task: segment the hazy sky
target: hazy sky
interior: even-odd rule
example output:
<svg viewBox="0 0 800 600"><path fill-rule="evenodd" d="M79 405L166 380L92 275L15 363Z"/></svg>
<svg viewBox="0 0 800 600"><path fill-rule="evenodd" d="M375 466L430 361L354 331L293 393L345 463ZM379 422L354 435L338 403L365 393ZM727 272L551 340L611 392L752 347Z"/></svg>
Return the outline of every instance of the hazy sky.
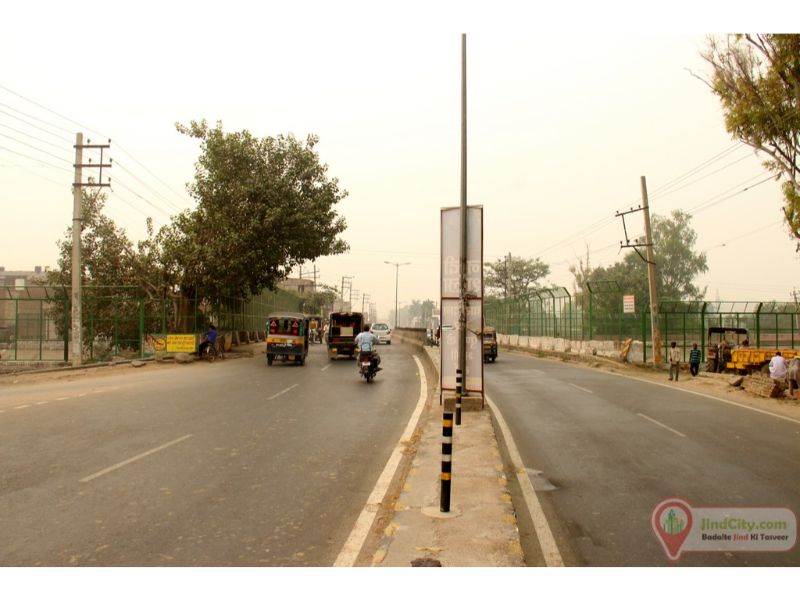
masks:
<svg viewBox="0 0 800 600"><path fill-rule="evenodd" d="M74 133L83 130L94 143L110 136L115 164L107 213L136 240L144 236L145 214L164 225L176 211L193 205L184 188L192 177L199 144L176 132L174 123L196 119L221 120L228 131L247 129L259 136L318 134L320 158L350 194L337 208L346 219L350 254L317 260L322 282L338 285L343 275L354 276L353 289L369 293L384 318L394 305L395 269L383 261L412 263L400 269L399 301L438 297L439 208L459 203L460 133L460 33L468 33L469 203L485 206L485 261L506 255L538 257L551 265L550 283L573 289L568 267L589 248L593 267L621 260L622 224L614 212L640 203L640 176L647 176L652 212L664 215L677 208L692 211L699 249L707 252L709 270L697 283L708 286L708 297L735 300L788 300L800 273L795 247L781 222L781 192L774 180L735 194L766 177L760 159L725 133L719 102L690 72L708 72L699 55L707 32L768 29L776 23L739 10L741 3L671 3L660 12L643 12L638 3L571 4L565 9L516 9L524 3L491 3L492 11L479 12L477 3L353 3L130 2L22 3L4 8L0 56L0 200L3 221L0 264L11 270L57 264L56 243L70 223ZM716 157L714 161L675 185L676 179ZM734 17L721 18L721 6L734 7ZM641 233L641 218L636 217L633 234ZM782 20L780 30L798 29Z"/></svg>

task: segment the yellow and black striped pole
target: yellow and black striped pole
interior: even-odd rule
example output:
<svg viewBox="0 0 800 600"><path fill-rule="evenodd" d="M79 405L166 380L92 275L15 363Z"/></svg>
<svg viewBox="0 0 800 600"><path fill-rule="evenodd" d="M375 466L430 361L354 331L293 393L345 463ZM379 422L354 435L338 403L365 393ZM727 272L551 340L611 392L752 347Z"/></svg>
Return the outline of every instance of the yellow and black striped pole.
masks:
<svg viewBox="0 0 800 600"><path fill-rule="evenodd" d="M462 372L459 368L456 371L456 380L455 413L455 425L460 426L461 424L462 402L463 387L462 382Z"/></svg>
<svg viewBox="0 0 800 600"><path fill-rule="evenodd" d="M443 428L442 451L441 474L440 512L450 512L450 507L451 486L452 464L452 446L453 424L453 413L443 412Z"/></svg>

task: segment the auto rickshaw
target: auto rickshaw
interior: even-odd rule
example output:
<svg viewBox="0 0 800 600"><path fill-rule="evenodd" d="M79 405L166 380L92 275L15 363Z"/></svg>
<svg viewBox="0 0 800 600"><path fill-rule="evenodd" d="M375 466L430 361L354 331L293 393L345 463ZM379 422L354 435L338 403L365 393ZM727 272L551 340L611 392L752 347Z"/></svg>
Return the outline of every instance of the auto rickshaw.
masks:
<svg viewBox="0 0 800 600"><path fill-rule="evenodd" d="M496 333L496 329L493 327L484 327L482 332L483 358L483 362L495 362L497 357L498 350Z"/></svg>
<svg viewBox="0 0 800 600"><path fill-rule="evenodd" d="M268 332L266 352L267 365L272 365L274 360L280 359L286 362L293 362L302 366L308 353L309 333L309 322L307 317L301 313L283 312L277 312L269 315L267 319L267 328Z"/></svg>

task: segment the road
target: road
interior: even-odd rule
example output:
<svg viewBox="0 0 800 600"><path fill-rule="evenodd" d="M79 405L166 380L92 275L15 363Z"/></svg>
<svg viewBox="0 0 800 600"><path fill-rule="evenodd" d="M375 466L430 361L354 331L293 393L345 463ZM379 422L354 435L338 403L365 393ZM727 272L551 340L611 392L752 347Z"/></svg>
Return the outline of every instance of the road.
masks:
<svg viewBox="0 0 800 600"><path fill-rule="evenodd" d="M657 503L668 497L684 498L693 506L760 506L787 507L800 513L800 423L784 420L665 386L626 378L595 369L503 352L496 363L485 365L486 389L506 420L567 564L601 566L659 566L668 562L650 527L650 513ZM800 565L800 546L790 551L777 553L684 553L680 565ZM523 531L524 544L536 543Z"/></svg>
<svg viewBox="0 0 800 600"><path fill-rule="evenodd" d="M257 357L169 367L148 366L133 373L100 377L75 375L77 380L0 386L0 566L63 565L116 566L324 566L333 564L413 411L420 393L416 362L401 346L381 347L384 371L369 385L358 377L352 360L329 361L322 345L314 345L304 367L279 363L267 368L262 354Z"/></svg>

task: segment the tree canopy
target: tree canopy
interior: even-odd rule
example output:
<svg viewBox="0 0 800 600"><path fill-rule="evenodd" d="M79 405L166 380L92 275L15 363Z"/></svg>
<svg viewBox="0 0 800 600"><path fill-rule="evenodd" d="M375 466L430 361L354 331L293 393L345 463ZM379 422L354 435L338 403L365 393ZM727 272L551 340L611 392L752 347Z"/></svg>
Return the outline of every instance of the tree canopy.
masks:
<svg viewBox="0 0 800 600"><path fill-rule="evenodd" d="M660 299L685 300L695 300L702 299L706 290L698 288L694 283L696 276L708 271L706 254L695 250L697 235L691 225L691 215L680 210L674 210L669 217L653 215L652 224L654 251L656 266L658 295ZM589 281L612 281L618 283L620 294L634 294L638 306L648 305L649 299L647 265L636 252L628 252L621 261L607 267L588 268L589 258L587 250L586 266L581 259L580 266L571 268L579 289L585 290ZM616 296L606 298L607 302L620 303L620 297Z"/></svg>
<svg viewBox="0 0 800 600"><path fill-rule="evenodd" d="M484 284L487 289L500 294L504 297L524 295L530 289L538 288L538 281L550 274L550 267L537 258L533 259L527 259L511 256L507 258L499 259L492 263L485 263Z"/></svg>
<svg viewBox="0 0 800 600"><path fill-rule="evenodd" d="M212 299L223 296L244 297L272 288L297 265L320 256L341 253L347 250L347 244L337 237L346 227L344 219L335 213L334 206L348 194L339 188L337 179L327 177L328 166L321 163L315 149L318 138L310 134L303 143L291 135L259 138L246 131L225 133L220 122L213 129L205 121L193 122L188 126L176 124L178 131L201 141L201 154L196 165L194 182L187 188L198 203L197 209L179 214L163 235L165 268L174 271L179 287L189 293L200 289L204 296Z"/></svg>
<svg viewBox="0 0 800 600"><path fill-rule="evenodd" d="M713 69L709 78L701 78L721 100L726 129L736 138L766 155L765 167L783 180L784 216L792 235L800 240L800 106L800 34L736 34L721 38L709 37L707 49L701 55Z"/></svg>

